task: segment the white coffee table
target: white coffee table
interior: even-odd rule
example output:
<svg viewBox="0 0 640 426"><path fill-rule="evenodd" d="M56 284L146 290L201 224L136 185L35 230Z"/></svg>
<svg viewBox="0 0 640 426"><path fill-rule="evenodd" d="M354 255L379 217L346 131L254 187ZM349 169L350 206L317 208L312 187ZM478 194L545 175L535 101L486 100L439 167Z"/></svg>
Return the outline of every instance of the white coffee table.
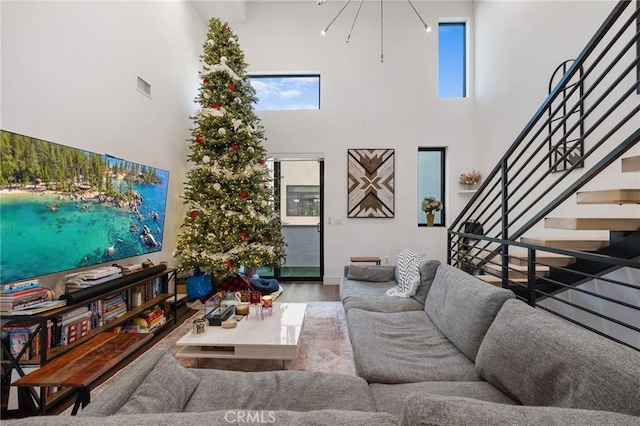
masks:
<svg viewBox="0 0 640 426"><path fill-rule="evenodd" d="M198 360L202 358L255 359L296 359L300 344L300 334L304 324L306 308L306 303L274 303L271 315L265 311L264 319L253 310L239 322L235 328L229 329L224 329L218 326L207 326L205 334L194 335L191 331L175 343L179 346L183 346L175 356L180 357L192 357Z"/></svg>

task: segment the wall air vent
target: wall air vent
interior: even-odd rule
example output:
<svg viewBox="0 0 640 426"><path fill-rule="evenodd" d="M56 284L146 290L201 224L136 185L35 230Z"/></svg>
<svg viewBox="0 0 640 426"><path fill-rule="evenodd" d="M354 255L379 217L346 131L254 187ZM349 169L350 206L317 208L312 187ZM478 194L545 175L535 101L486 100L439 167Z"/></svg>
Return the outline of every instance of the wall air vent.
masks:
<svg viewBox="0 0 640 426"><path fill-rule="evenodd" d="M138 90L149 97L151 97L151 85L143 79L142 78L138 76L137 83L137 90Z"/></svg>

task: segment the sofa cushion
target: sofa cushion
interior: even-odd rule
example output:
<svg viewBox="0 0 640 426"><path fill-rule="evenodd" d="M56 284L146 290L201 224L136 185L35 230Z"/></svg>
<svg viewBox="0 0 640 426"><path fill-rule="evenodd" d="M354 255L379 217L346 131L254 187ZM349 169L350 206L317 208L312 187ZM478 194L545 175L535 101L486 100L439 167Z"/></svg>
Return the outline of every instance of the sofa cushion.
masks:
<svg viewBox="0 0 640 426"><path fill-rule="evenodd" d="M350 280L353 280L371 282L386 282L393 281L395 276L395 266L386 266L372 265L368 266L348 265L346 277Z"/></svg>
<svg viewBox="0 0 640 426"><path fill-rule="evenodd" d="M399 254L397 259L396 276L397 286L388 290L386 294L390 296L401 297L407 298L413 296L416 292L420 283L420 273L419 268L421 264L427 261L427 259L425 255L414 252L408 249L403 249Z"/></svg>
<svg viewBox="0 0 640 426"><path fill-rule="evenodd" d="M167 353L160 358L155 367L147 376L123 406L115 414L133 414L156 413L182 412L185 405L198 385L200 379L179 364L175 358Z"/></svg>
<svg viewBox="0 0 640 426"><path fill-rule="evenodd" d="M575 426L595 425L638 426L640 419L636 417L603 411L584 410L550 407L514 406L476 400L468 398L421 394L416 393L408 396L405 402L403 417L400 424L408 426L439 425L484 425L517 426L527 425L532 426Z"/></svg>
<svg viewBox="0 0 640 426"><path fill-rule="evenodd" d="M373 383L369 385L376 407L377 411L389 413L399 418L403 417L402 416L405 399L410 395L414 393L448 396L466 397L485 401L512 405L518 403L487 382L475 381L473 382L429 382L394 384L385 384Z"/></svg>
<svg viewBox="0 0 640 426"><path fill-rule="evenodd" d="M347 310L354 308L380 312L396 312L424 310L424 305L412 298L398 298L386 296L384 292L395 285L395 281L385 282L375 282L353 281L343 276L340 286L340 297L346 311Z"/></svg>
<svg viewBox="0 0 640 426"><path fill-rule="evenodd" d="M284 410L305 411L331 409L359 411L374 411L374 404L367 383L359 377L348 375L317 372L284 371L266 372L244 372L207 369L189 369L200 378L200 384L184 408L185 412L216 410Z"/></svg>
<svg viewBox="0 0 640 426"><path fill-rule="evenodd" d="M516 297L511 291L490 285L450 265L439 265L434 280L425 303L425 310L433 322L444 335L463 353L471 360L475 361L479 347L488 329L505 300Z"/></svg>
<svg viewBox="0 0 640 426"><path fill-rule="evenodd" d="M90 416L95 417L110 416L116 413L155 367L159 359L168 353L166 349L160 348L151 348L140 357L131 363L126 367L116 376L109 380L100 388L104 389L99 393L92 395L91 403L89 404L78 413L78 416Z"/></svg>
<svg viewBox="0 0 640 426"><path fill-rule="evenodd" d="M97 418L74 416L49 416L31 417L15 420L2 420L3 426L102 426L124 426L128 425L143 426L173 425L190 426L202 426L257 425L261 424L282 426L319 425L387 426L398 426L398 420L389 414L384 413L332 410L323 410L303 412L275 410L263 411L231 410L218 411L183 413L168 413L133 415L121 415Z"/></svg>
<svg viewBox="0 0 640 426"><path fill-rule="evenodd" d="M506 302L490 328L481 346L477 359L477 370L486 380L526 405L567 407L611 411L640 416L640 353L585 330L568 324L549 314L535 309L522 302L513 300Z"/></svg>
<svg viewBox="0 0 640 426"><path fill-rule="evenodd" d="M440 262L436 260L431 260L420 264L419 268L420 278L420 283L415 293L412 297L423 305L424 305L438 268L440 266Z"/></svg>
<svg viewBox="0 0 640 426"><path fill-rule="evenodd" d="M415 311L392 313L372 312L353 308L347 311L347 323L353 350L357 374L369 382L386 383L402 383L428 381L469 381L480 380L471 361L467 358L442 334L428 317L424 311Z"/></svg>

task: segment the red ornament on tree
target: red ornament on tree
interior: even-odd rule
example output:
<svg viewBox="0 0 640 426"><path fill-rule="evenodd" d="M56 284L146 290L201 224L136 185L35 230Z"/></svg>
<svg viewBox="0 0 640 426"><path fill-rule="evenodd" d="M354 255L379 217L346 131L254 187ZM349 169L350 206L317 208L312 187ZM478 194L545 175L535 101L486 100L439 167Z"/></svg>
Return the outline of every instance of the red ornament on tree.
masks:
<svg viewBox="0 0 640 426"><path fill-rule="evenodd" d="M231 269L233 265L234 264L230 261L226 261L226 265L227 269Z"/></svg>
<svg viewBox="0 0 640 426"><path fill-rule="evenodd" d="M264 236L263 234L263 239L265 242L269 241L269 236L265 234Z"/></svg>
<svg viewBox="0 0 640 426"><path fill-rule="evenodd" d="M190 213L191 218L196 218L198 215L198 211L194 209L195 210L191 210Z"/></svg>
<svg viewBox="0 0 640 426"><path fill-rule="evenodd" d="M232 31L230 27L228 27L227 26L226 31L229 35L230 33L231 35Z"/></svg>
<svg viewBox="0 0 640 426"><path fill-rule="evenodd" d="M215 103L210 106L214 109L218 109L219 108L219 104Z"/></svg>
<svg viewBox="0 0 640 426"><path fill-rule="evenodd" d="M241 191L239 194L240 198L245 199L246 199L248 195L246 191Z"/></svg>
<svg viewBox="0 0 640 426"><path fill-rule="evenodd" d="M203 82L203 84L207 84L208 83L208 79L204 79Z"/></svg>
<svg viewBox="0 0 640 426"><path fill-rule="evenodd" d="M241 233L240 231L240 235L239 233L241 239L245 240L248 236L247 232L243 231Z"/></svg>
<svg viewBox="0 0 640 426"><path fill-rule="evenodd" d="M203 140L202 136L197 136L195 140L196 142L196 143L200 144L204 141Z"/></svg>
<svg viewBox="0 0 640 426"><path fill-rule="evenodd" d="M260 159L259 162L259 164L263 165L265 164L265 160L264 159Z"/></svg>
<svg viewBox="0 0 640 426"><path fill-rule="evenodd" d="M232 143L231 148L233 151L237 151L239 150L239 146L237 144L233 144Z"/></svg>
<svg viewBox="0 0 640 426"><path fill-rule="evenodd" d="M231 85L230 83L229 88L232 92L235 92L236 90L236 86L232 84Z"/></svg>

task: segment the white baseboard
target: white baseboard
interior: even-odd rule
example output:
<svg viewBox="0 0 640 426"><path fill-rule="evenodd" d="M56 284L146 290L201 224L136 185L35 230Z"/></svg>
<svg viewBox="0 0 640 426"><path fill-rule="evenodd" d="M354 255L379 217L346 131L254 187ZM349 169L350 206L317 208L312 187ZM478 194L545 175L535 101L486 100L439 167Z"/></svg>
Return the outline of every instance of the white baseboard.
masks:
<svg viewBox="0 0 640 426"><path fill-rule="evenodd" d="M323 285L339 285L342 277L340 276L325 276L327 275L323 276Z"/></svg>

